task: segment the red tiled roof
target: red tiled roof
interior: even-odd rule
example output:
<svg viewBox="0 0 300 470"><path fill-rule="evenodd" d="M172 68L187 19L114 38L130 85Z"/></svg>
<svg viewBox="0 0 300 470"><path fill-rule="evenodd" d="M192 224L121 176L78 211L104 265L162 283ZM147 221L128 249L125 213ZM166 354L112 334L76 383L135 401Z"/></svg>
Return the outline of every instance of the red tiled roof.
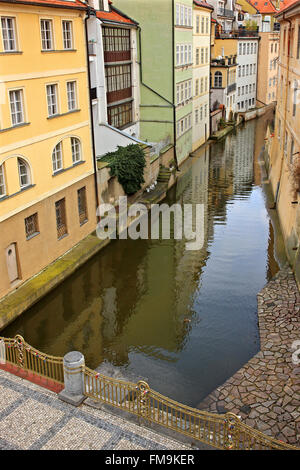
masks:
<svg viewBox="0 0 300 470"><path fill-rule="evenodd" d="M268 14L269 13L276 13L277 11L271 0L249 0L249 3L256 8L259 12L260 13Z"/></svg>
<svg viewBox="0 0 300 470"><path fill-rule="evenodd" d="M298 1L300 4L299 0L281 0L280 3L280 10L278 11L282 12L286 9L294 4L296 4Z"/></svg>
<svg viewBox="0 0 300 470"><path fill-rule="evenodd" d="M212 6L205 1L203 0L194 0L194 4L198 6L213 10L214 10L213 6Z"/></svg>
<svg viewBox="0 0 300 470"><path fill-rule="evenodd" d="M86 9L87 7L84 3L78 0L66 1L68 0L0 0L1 3L16 4L22 4L35 5L51 7L63 7L79 9Z"/></svg>
<svg viewBox="0 0 300 470"><path fill-rule="evenodd" d="M132 20L124 15L120 12L113 9L109 12L105 11L97 11L96 16L100 19L105 21L109 21L113 22L130 24L136 26L137 23Z"/></svg>

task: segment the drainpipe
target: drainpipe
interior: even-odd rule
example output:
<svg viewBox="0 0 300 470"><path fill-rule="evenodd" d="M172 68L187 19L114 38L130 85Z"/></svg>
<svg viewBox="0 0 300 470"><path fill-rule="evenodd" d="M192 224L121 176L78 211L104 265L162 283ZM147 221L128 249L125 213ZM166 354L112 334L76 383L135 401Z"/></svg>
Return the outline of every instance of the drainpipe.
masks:
<svg viewBox="0 0 300 470"><path fill-rule="evenodd" d="M175 95L175 36L174 19L175 21L174 14L174 0L172 0L172 78L173 86L172 84L173 90L173 124L174 146L174 154L176 166L176 170L179 171L177 155L177 138L176 117Z"/></svg>
<svg viewBox="0 0 300 470"><path fill-rule="evenodd" d="M288 52L287 59L287 66L286 85L285 102L284 121L282 137L283 137L283 147L281 159L281 162L279 178L277 186L274 204L274 208L276 208L277 202L279 197L280 183L282 175L284 156L284 150L285 138L286 130L287 110L288 104L287 100L288 96L288 91L289 69L290 58L291 48L292 46L290 42L290 50L286 52ZM283 12L283 20L288 22L289 26L287 40L289 40L291 28L291 21L285 18L285 14Z"/></svg>
<svg viewBox="0 0 300 470"><path fill-rule="evenodd" d="M90 93L91 87L91 80L89 60L88 41L88 35L87 20L92 16L96 16L95 10L88 6L86 11L87 15L84 20L85 24L85 35L86 47L87 65L88 83L89 91L88 89L89 97L89 102L90 118L91 124L92 146L93 155L94 173L95 188L96 204L96 210L98 209L99 203L98 183L97 179L98 169L97 171L96 152L95 145L94 126L93 111L92 106L91 91ZM97 215L97 219L99 222L99 218Z"/></svg>

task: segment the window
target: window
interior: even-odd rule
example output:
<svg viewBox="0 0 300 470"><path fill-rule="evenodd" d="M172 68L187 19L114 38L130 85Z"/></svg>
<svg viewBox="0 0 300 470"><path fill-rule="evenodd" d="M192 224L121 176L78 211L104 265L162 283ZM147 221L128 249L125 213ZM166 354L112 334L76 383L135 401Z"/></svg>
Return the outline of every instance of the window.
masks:
<svg viewBox="0 0 300 470"><path fill-rule="evenodd" d="M72 22L70 21L64 21L62 22L63 34L63 42L64 48L65 50L69 50L73 48L72 26Z"/></svg>
<svg viewBox="0 0 300 470"><path fill-rule="evenodd" d="M80 225L82 225L87 222L88 218L87 210L86 195L86 188L84 187L77 191L78 200L78 204L79 220Z"/></svg>
<svg viewBox="0 0 300 470"><path fill-rule="evenodd" d="M42 50L53 50L53 43L52 24L52 20L41 20L41 28L42 46Z"/></svg>
<svg viewBox="0 0 300 470"><path fill-rule="evenodd" d="M205 63L204 62L204 48L201 48L201 64Z"/></svg>
<svg viewBox="0 0 300 470"><path fill-rule="evenodd" d="M298 26L298 31L297 46L297 54L296 56L298 60L300 57L300 26Z"/></svg>
<svg viewBox="0 0 300 470"><path fill-rule="evenodd" d="M240 96L240 87L238 87L238 96Z"/></svg>
<svg viewBox="0 0 300 470"><path fill-rule="evenodd" d="M250 50L250 43L247 43L247 54L249 54Z"/></svg>
<svg viewBox="0 0 300 470"><path fill-rule="evenodd" d="M108 123L113 126L117 128L120 128L131 123L132 121L132 102L128 102L130 103L126 103L116 106L108 107Z"/></svg>
<svg viewBox="0 0 300 470"><path fill-rule="evenodd" d="M3 44L3 48L4 52L16 51L17 49L16 35L15 26L15 20L14 18L6 17L1 17L2 37Z"/></svg>
<svg viewBox="0 0 300 470"><path fill-rule="evenodd" d="M23 101L23 91L21 90L14 90L9 92L10 104L11 116L12 126L20 124L24 122Z"/></svg>
<svg viewBox="0 0 300 470"><path fill-rule="evenodd" d="M207 17L206 18L206 34L209 34L209 21Z"/></svg>
<svg viewBox="0 0 300 470"><path fill-rule="evenodd" d="M26 238L29 239L35 235L39 233L38 220L38 214L36 213L26 218L25 219L25 228Z"/></svg>
<svg viewBox="0 0 300 470"><path fill-rule="evenodd" d="M18 158L18 162L19 178L20 187L23 188L29 185L30 183L30 176L28 164L22 159L20 158Z"/></svg>
<svg viewBox="0 0 300 470"><path fill-rule="evenodd" d="M195 83L195 96L198 96L199 94L199 79L197 79Z"/></svg>
<svg viewBox="0 0 300 470"><path fill-rule="evenodd" d="M180 45L176 45L176 65L180 65Z"/></svg>
<svg viewBox="0 0 300 470"><path fill-rule="evenodd" d="M81 160L81 146L79 138L71 137L71 144L72 155L72 159L73 165Z"/></svg>
<svg viewBox="0 0 300 470"><path fill-rule="evenodd" d="M196 65L199 65L199 48L197 48L196 51Z"/></svg>
<svg viewBox="0 0 300 470"><path fill-rule="evenodd" d="M201 20L201 34L204 34L204 18L202 15Z"/></svg>
<svg viewBox="0 0 300 470"><path fill-rule="evenodd" d="M239 43L239 55L242 55L242 43Z"/></svg>
<svg viewBox="0 0 300 470"><path fill-rule="evenodd" d="M48 116L52 116L58 114L57 92L57 85L55 84L51 84L53 85L48 85L46 86L47 94L48 114Z"/></svg>
<svg viewBox="0 0 300 470"><path fill-rule="evenodd" d="M246 53L246 43L243 43L243 55L247 54Z"/></svg>
<svg viewBox="0 0 300 470"><path fill-rule="evenodd" d="M62 169L63 168L62 149L62 142L59 142L55 147L52 154L52 161L53 173L54 173Z"/></svg>
<svg viewBox="0 0 300 470"><path fill-rule="evenodd" d="M243 65L242 68L242 76L245 76L245 65Z"/></svg>
<svg viewBox="0 0 300 470"><path fill-rule="evenodd" d="M184 63L184 46L182 43L181 47L181 51L180 60L181 65L185 64Z"/></svg>
<svg viewBox="0 0 300 470"><path fill-rule="evenodd" d="M290 163L293 164L294 147L294 140L291 136L291 140L290 155Z"/></svg>
<svg viewBox="0 0 300 470"><path fill-rule="evenodd" d="M198 14L196 17L196 34L199 34L199 26L200 18Z"/></svg>
<svg viewBox="0 0 300 470"><path fill-rule="evenodd" d="M208 90L208 77L205 77L205 92L209 91Z"/></svg>
<svg viewBox="0 0 300 470"><path fill-rule="evenodd" d="M200 94L202 94L203 93L204 81L203 77L202 76L200 83Z"/></svg>
<svg viewBox="0 0 300 470"><path fill-rule="evenodd" d="M192 44L189 44L188 46L189 52L189 56L188 61L191 65L192 61Z"/></svg>
<svg viewBox="0 0 300 470"><path fill-rule="evenodd" d="M241 77L241 67L239 64L238 69L238 77Z"/></svg>
<svg viewBox="0 0 300 470"><path fill-rule="evenodd" d="M195 109L195 124L198 124L199 117L199 113L198 109Z"/></svg>
<svg viewBox="0 0 300 470"><path fill-rule="evenodd" d="M70 82L67 82L67 94L68 110L71 111L76 109L77 108L76 89L76 82L74 81Z"/></svg>
<svg viewBox="0 0 300 470"><path fill-rule="evenodd" d="M208 48L206 48L205 51L205 63L208 63Z"/></svg>
<svg viewBox="0 0 300 470"><path fill-rule="evenodd" d="M184 63L187 64L188 62L188 46L189 45L185 44L185 50L184 59Z"/></svg>
<svg viewBox="0 0 300 470"><path fill-rule="evenodd" d="M297 85L297 80L295 80L294 83L293 100L292 115L295 116L296 116L297 102L297 96L298 92Z"/></svg>
<svg viewBox="0 0 300 470"><path fill-rule="evenodd" d="M178 4L176 4L176 25L179 25L180 23L180 5Z"/></svg>
<svg viewBox="0 0 300 470"><path fill-rule="evenodd" d="M132 93L131 88L131 65L129 64L120 65L110 66L105 67L106 84L107 92L107 102L109 103L119 101L131 97Z"/></svg>
<svg viewBox="0 0 300 470"><path fill-rule="evenodd" d="M61 199L55 203L56 220L57 228L57 233L58 239L62 238L63 236L67 234L66 214L65 205L65 199Z"/></svg>
<svg viewBox="0 0 300 470"><path fill-rule="evenodd" d="M103 38L104 60L106 62L111 62L129 60L131 59L130 34L130 29L121 28L103 27Z"/></svg>
<svg viewBox="0 0 300 470"><path fill-rule="evenodd" d="M222 88L222 73L218 71L217 71L214 76L214 87L217 88Z"/></svg>
<svg viewBox="0 0 300 470"><path fill-rule="evenodd" d="M6 193L5 181L4 172L4 167L3 163L0 167L0 197L4 196Z"/></svg>

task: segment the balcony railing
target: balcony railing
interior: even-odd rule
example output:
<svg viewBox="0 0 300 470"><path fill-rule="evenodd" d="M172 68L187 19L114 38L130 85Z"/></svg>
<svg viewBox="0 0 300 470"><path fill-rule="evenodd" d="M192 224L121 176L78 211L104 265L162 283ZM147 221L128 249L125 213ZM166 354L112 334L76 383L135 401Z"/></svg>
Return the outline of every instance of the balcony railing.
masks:
<svg viewBox="0 0 300 470"><path fill-rule="evenodd" d="M218 8L218 16L222 16L232 18L234 18L234 12L231 10L224 8Z"/></svg>
<svg viewBox="0 0 300 470"><path fill-rule="evenodd" d="M216 31L215 33L215 37L216 39L235 38L250 37L254 37L258 38L259 36L258 30L252 30L240 29L236 31L226 31L222 32Z"/></svg>
<svg viewBox="0 0 300 470"><path fill-rule="evenodd" d="M233 84L228 85L227 90L227 94L228 94L236 90L236 83L231 83Z"/></svg>

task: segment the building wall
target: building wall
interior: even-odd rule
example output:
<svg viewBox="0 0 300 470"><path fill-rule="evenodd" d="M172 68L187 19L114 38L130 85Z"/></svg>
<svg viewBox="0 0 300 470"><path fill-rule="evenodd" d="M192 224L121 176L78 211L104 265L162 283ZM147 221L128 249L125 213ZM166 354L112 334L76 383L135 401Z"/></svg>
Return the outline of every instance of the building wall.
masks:
<svg viewBox="0 0 300 470"><path fill-rule="evenodd" d="M3 52L0 56L1 70L5 72L2 76L2 88L3 98L0 108L0 134L1 138L0 157L0 165L4 171L6 192L0 199L0 262L1 268L0 297L15 287L15 283L9 282L5 253L9 245L16 243L19 275L18 284L26 280L73 246L96 227L96 212L95 189L93 187L94 169L89 112L88 85L86 67L87 61L83 17L84 13L78 10L54 8L38 8L31 6L1 4L1 16L14 17L18 40L18 53ZM10 113L9 90L21 89L23 93L23 104L25 123L13 126ZM48 52L41 52L40 19L53 19L54 51ZM55 202L64 197L66 204L67 235L58 241L55 214ZM52 117L48 116L46 89L47 84L58 84L58 114ZM79 222L77 190L86 186L88 221L80 227ZM62 36L62 20L71 20L73 33L73 50L64 51ZM38 233L32 238L26 239L24 218L38 213ZM67 81L76 81L77 108L69 112L67 102ZM62 142L63 157L62 170L54 172L52 162L53 147ZM79 163L73 163L71 149L71 136L80 140L81 156ZM26 163L29 176L28 184L22 188L18 167L18 157Z"/></svg>
<svg viewBox="0 0 300 470"><path fill-rule="evenodd" d="M144 1L138 2L134 0L114 0L113 4L123 12L137 21L141 29L139 47L141 51L141 96L140 119L140 138L145 141L165 145L173 141L174 137L173 116L173 87L172 85L173 77L172 28L172 2L163 2L156 0L149 2Z"/></svg>
<svg viewBox="0 0 300 470"><path fill-rule="evenodd" d="M300 252L299 248L300 230L300 181L298 175L298 185L292 175L297 167L300 174L300 161L299 157L300 145L299 129L300 125L299 87L300 69L300 50L298 44L298 30L300 23L300 9L298 3L289 13L285 13L285 17L291 22L292 34L289 33L289 21L283 21L281 16L279 71L279 86L277 92L277 104L274 136L270 135L268 144L269 152L269 174L285 242L289 260L294 268L299 286L300 284ZM290 51L288 54L288 43L290 43Z"/></svg>
<svg viewBox="0 0 300 470"><path fill-rule="evenodd" d="M257 68L258 44L258 39L250 38L240 38L238 42L238 53L237 60L238 64L237 81L237 111L246 111L256 106Z"/></svg>
<svg viewBox="0 0 300 470"><path fill-rule="evenodd" d="M259 32L260 39L259 44L258 62L257 85L257 95L258 105L269 104L276 100L277 80L278 68L276 59L279 53L279 32Z"/></svg>
<svg viewBox="0 0 300 470"><path fill-rule="evenodd" d="M193 12L193 97L193 135L192 150L194 151L206 141L210 135L209 120L209 114L210 74L210 52L211 18L211 10L198 7L194 3ZM208 51L208 62L203 64L199 61L199 65L196 64L196 57L197 49L200 50L200 60L201 58L201 48ZM203 19L203 28L202 25L202 17ZM201 89L201 81L202 83L202 92ZM200 20L196 20L198 16ZM209 28L205 28L207 24ZM205 61L205 53L204 55L204 63Z"/></svg>

